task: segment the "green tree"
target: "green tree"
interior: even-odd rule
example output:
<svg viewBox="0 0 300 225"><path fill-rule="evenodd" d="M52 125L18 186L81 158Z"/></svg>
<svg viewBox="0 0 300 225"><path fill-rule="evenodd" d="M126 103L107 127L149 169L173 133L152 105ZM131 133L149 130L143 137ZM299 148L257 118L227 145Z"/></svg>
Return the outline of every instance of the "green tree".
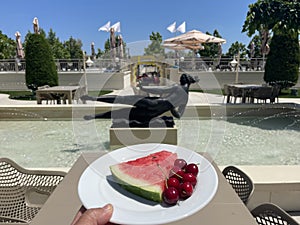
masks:
<svg viewBox="0 0 300 225"><path fill-rule="evenodd" d="M51 50L53 55L55 59L69 59L70 57L70 53L64 46L62 42L61 43L58 37L56 37L56 33L51 29L50 30L48 33L47 39L50 45Z"/></svg>
<svg viewBox="0 0 300 225"><path fill-rule="evenodd" d="M110 58L110 43L108 38L105 42L104 47L104 52L102 56L104 58Z"/></svg>
<svg viewBox="0 0 300 225"><path fill-rule="evenodd" d="M300 57L298 38L293 37L292 33L278 33L274 32L270 46L270 52L268 56L268 59L266 63L265 68L264 80L268 83L274 82L281 85L282 88L286 88L292 86L293 86L297 83L300 63L299 61Z"/></svg>
<svg viewBox="0 0 300 225"><path fill-rule="evenodd" d="M81 47L82 49L82 44L81 40L77 40L72 37L68 38L70 39L64 42L61 42L57 36L56 38L56 34L50 27L50 31L48 32L48 36L47 36L45 31L41 28L40 29L40 35L44 37L48 42L50 44L50 48L55 59L80 59L83 57ZM26 45L28 37L32 34L29 30L25 37L24 46L26 49Z"/></svg>
<svg viewBox="0 0 300 225"><path fill-rule="evenodd" d="M32 34L31 31L28 31L26 35L25 36L23 46L25 50L26 48L27 41ZM39 30L40 35L44 37L45 39L46 37L46 33L41 27Z"/></svg>
<svg viewBox="0 0 300 225"><path fill-rule="evenodd" d="M260 51L261 47L261 37L259 35L255 35L251 40L247 47L247 54L249 58L257 58L262 57L261 50ZM251 49L252 47L251 46L253 42L253 48L254 46L253 52L251 57Z"/></svg>
<svg viewBox="0 0 300 225"><path fill-rule="evenodd" d="M219 53L219 47L217 43L207 43L203 44L204 49L202 50L198 50L196 53L198 52L202 57L207 57L214 58L218 57ZM213 34L211 34L208 32L206 32L206 34L221 38L223 38L222 37L217 30L214 30Z"/></svg>
<svg viewBox="0 0 300 225"><path fill-rule="evenodd" d="M246 19L243 26L242 32L246 32L250 38L256 31L260 32L264 31L269 33L270 29L274 35L273 38L286 40L284 36L288 35L295 40L291 41L294 42L298 41L300 26L300 4L299 0L258 0L255 4L250 4ZM282 73L290 73L288 77L281 78L280 80L287 79L284 83L293 83L295 79L297 79L299 75L299 67L296 69L288 70L279 72L275 58L281 58L280 64L299 65L299 45L295 46L296 50L289 52L289 48L286 48L279 50L279 45L272 44L272 39L271 41L270 53L273 52L271 57L266 58L269 69L265 70L265 76L266 82L277 79L277 81ZM280 56L282 55L286 56L283 58ZM281 69L287 69L285 66ZM298 63L290 63L291 62L298 62ZM291 74L292 70L294 74Z"/></svg>
<svg viewBox="0 0 300 225"><path fill-rule="evenodd" d="M256 31L261 31L261 29L272 30L276 30L283 33L292 31L298 33L300 24L300 4L299 0L259 0L255 3L249 5L249 10L245 21L243 27L242 32L246 32L250 38Z"/></svg>
<svg viewBox="0 0 300 225"><path fill-rule="evenodd" d="M226 57L230 57L237 56L239 52L240 54L240 58L244 58L246 56L247 52L246 48L244 44L237 41L234 43L232 43L228 50L227 54L226 52Z"/></svg>
<svg viewBox="0 0 300 225"><path fill-rule="evenodd" d="M149 44L147 48L144 49L144 55L164 55L164 49L161 44L162 44L162 37L160 33L158 32L152 32L151 36L150 34L150 39L151 43Z"/></svg>
<svg viewBox="0 0 300 225"><path fill-rule="evenodd" d="M100 58L104 55L104 51L103 51L99 48L97 48L96 58Z"/></svg>
<svg viewBox="0 0 300 225"><path fill-rule="evenodd" d="M109 59L111 58L110 51L110 41L108 38L105 42L104 47L104 52L102 54L102 58L106 58ZM115 39L116 37L115 41L116 39L116 43L118 42L117 37L116 35ZM99 54L99 49L98 52Z"/></svg>
<svg viewBox="0 0 300 225"><path fill-rule="evenodd" d="M70 58L73 59L82 59L83 55L82 50L82 41L78 39L74 39L73 37L70 37L68 41L65 41L63 45L70 55Z"/></svg>
<svg viewBox="0 0 300 225"><path fill-rule="evenodd" d="M1 32L3 31L0 31L0 59L10 59L15 57L16 55L16 42L12 39L10 38L6 35Z"/></svg>
<svg viewBox="0 0 300 225"><path fill-rule="evenodd" d="M26 85L31 89L35 90L39 86L47 85L52 86L58 85L58 76L56 67L53 56L50 49L50 45L43 35L37 34L29 34L28 37L26 46L25 50L26 68L25 76L26 78Z"/></svg>

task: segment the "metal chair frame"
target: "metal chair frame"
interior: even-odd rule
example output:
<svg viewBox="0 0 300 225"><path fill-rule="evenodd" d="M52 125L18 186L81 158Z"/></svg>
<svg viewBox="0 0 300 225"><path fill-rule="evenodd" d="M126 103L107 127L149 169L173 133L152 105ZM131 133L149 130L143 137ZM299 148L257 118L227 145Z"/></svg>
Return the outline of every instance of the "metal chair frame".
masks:
<svg viewBox="0 0 300 225"><path fill-rule="evenodd" d="M251 209L251 213L256 220L256 222L260 225L299 225L290 215L281 208L278 206L272 203L263 203L255 207L252 211Z"/></svg>
<svg viewBox="0 0 300 225"><path fill-rule="evenodd" d="M12 160L5 158L0 158L0 222L7 224L14 224L18 223L25 224L29 223L39 211L42 206L57 186L63 179L66 173L61 171L27 170L20 166Z"/></svg>
<svg viewBox="0 0 300 225"><path fill-rule="evenodd" d="M229 182L242 201L246 204L250 198L253 193L254 185L252 181L248 175L238 168L234 166L228 166L224 168L222 172L227 181Z"/></svg>

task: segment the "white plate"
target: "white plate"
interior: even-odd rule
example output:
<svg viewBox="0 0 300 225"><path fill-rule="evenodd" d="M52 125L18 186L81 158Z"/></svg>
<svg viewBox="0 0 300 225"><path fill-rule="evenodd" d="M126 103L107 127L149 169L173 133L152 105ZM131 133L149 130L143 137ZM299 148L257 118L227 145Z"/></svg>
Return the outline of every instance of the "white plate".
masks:
<svg viewBox="0 0 300 225"><path fill-rule="evenodd" d="M83 173L79 181L78 188L79 197L86 208L90 208L101 207L108 203L113 204L114 210L111 222L119 224L162 224L179 220L191 215L200 210L209 203L214 196L218 186L218 179L216 171L209 161L197 153L187 149L178 146L162 144L141 144L126 147L113 151L95 160ZM191 197L174 206L166 207L160 204L149 201L134 195L128 192L117 185L110 182L111 174L109 166L115 164L144 156L161 150L165 150L178 153L178 158L182 158L191 163L200 163L196 187Z"/></svg>

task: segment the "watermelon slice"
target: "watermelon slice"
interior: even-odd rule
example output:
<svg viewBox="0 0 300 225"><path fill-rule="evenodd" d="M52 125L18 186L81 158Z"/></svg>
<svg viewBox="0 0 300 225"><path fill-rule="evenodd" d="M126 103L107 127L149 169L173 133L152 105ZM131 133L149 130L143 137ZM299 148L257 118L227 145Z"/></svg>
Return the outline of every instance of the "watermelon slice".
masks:
<svg viewBox="0 0 300 225"><path fill-rule="evenodd" d="M128 191L137 195L156 202L162 202L162 194L164 190L166 178L168 175L174 164L174 162L177 158L177 154L164 150L151 154L147 156L135 159L130 161L124 162L110 166L111 171L113 176L122 187Z"/></svg>

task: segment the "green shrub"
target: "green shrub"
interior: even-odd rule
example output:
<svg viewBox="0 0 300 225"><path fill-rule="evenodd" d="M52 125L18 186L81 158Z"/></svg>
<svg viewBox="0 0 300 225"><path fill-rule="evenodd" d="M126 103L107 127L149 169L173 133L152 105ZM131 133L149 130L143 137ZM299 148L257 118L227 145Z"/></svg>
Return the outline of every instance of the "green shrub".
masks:
<svg viewBox="0 0 300 225"><path fill-rule="evenodd" d="M270 45L270 51L268 55L266 63L265 68L264 80L268 83L275 83L280 84L282 88L286 88L294 86L297 83L299 74L300 56L298 39L298 35L295 35L287 33L277 33L275 32L272 38Z"/></svg>
<svg viewBox="0 0 300 225"><path fill-rule="evenodd" d="M50 49L50 46L44 36L37 34L30 34L27 40L25 51L26 57L26 84L28 88L33 89L37 87L45 85L54 86L58 85L58 75L54 59Z"/></svg>

